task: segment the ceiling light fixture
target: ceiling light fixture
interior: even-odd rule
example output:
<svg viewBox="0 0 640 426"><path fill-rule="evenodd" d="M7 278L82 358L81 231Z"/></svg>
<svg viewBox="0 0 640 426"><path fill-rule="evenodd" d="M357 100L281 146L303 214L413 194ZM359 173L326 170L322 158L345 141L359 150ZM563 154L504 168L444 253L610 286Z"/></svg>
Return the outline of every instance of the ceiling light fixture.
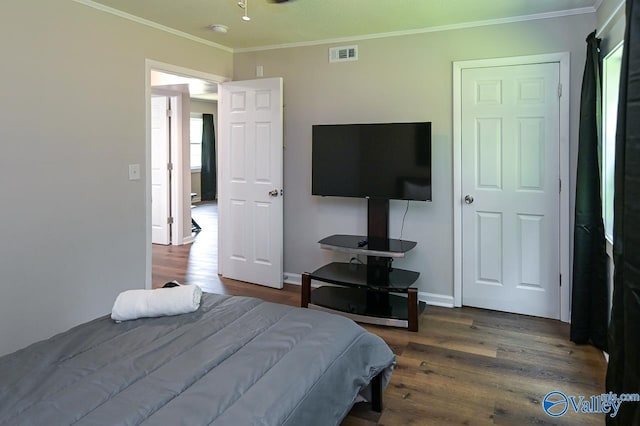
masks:
<svg viewBox="0 0 640 426"><path fill-rule="evenodd" d="M244 9L244 15L242 16L242 20L245 21L250 21L251 19L248 15L248 0L238 0L237 4L240 8Z"/></svg>
<svg viewBox="0 0 640 426"><path fill-rule="evenodd" d="M209 28L214 32L222 34L226 34L227 33L229 29L226 25L218 24L211 24Z"/></svg>

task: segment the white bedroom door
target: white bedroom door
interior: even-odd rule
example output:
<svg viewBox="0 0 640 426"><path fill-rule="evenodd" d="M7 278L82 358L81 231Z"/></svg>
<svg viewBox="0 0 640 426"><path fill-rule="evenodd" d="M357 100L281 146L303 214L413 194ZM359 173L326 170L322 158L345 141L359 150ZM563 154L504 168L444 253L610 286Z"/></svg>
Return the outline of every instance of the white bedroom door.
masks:
<svg viewBox="0 0 640 426"><path fill-rule="evenodd" d="M462 177L462 305L559 319L560 298L559 213L560 208L559 133L559 63L462 69L461 161Z"/></svg>
<svg viewBox="0 0 640 426"><path fill-rule="evenodd" d="M151 101L151 211L152 233L152 243L166 245L170 244L170 226L169 222L170 210L170 179L168 165L170 158L170 135L168 111L169 107L169 96L152 96Z"/></svg>
<svg viewBox="0 0 640 426"><path fill-rule="evenodd" d="M220 187L219 208L222 244L220 248L222 276L234 279L281 289L283 285L283 97L281 77L247 81L235 81L219 84L219 140Z"/></svg>

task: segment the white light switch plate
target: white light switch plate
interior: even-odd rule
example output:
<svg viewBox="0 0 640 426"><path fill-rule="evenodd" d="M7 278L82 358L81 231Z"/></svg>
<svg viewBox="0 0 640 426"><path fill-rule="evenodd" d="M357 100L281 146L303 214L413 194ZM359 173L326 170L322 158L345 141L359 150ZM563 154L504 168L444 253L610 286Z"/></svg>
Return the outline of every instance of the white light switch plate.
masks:
<svg viewBox="0 0 640 426"><path fill-rule="evenodd" d="M129 180L139 180L140 178L140 164L130 164L129 167Z"/></svg>

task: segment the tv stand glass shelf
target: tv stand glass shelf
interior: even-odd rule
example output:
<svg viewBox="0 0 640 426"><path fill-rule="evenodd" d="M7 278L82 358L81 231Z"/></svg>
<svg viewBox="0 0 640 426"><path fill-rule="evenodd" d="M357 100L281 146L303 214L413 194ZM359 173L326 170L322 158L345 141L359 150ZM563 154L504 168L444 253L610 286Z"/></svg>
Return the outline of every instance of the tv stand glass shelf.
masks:
<svg viewBox="0 0 640 426"><path fill-rule="evenodd" d="M389 258L400 258L405 256L405 253L417 246L417 242L394 239L370 239L366 236L352 235L343 235L337 234L325 238L319 241L321 248L370 256L375 256Z"/></svg>
<svg viewBox="0 0 640 426"><path fill-rule="evenodd" d="M333 235L319 241L321 248L366 255L369 259L367 264L334 262L321 267L313 272L302 274L302 295L301 306L341 314L360 322L382 325L405 327L412 331L418 331L418 316L424 309L426 303L417 301L417 288L413 287L419 276L418 272L410 271L391 267L391 258L404 257L405 253L416 246L416 242L390 239L380 239L373 241L363 236L349 235ZM311 289L311 280L324 282L335 285Z"/></svg>

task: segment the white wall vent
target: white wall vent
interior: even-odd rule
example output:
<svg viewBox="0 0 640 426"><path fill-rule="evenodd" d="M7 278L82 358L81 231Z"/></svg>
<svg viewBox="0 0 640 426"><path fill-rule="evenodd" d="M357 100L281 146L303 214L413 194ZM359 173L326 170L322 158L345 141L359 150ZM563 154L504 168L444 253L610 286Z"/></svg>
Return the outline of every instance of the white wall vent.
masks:
<svg viewBox="0 0 640 426"><path fill-rule="evenodd" d="M358 60L358 48L357 44L352 46L348 46L336 47L329 48L329 62L333 63L333 62L356 61Z"/></svg>

